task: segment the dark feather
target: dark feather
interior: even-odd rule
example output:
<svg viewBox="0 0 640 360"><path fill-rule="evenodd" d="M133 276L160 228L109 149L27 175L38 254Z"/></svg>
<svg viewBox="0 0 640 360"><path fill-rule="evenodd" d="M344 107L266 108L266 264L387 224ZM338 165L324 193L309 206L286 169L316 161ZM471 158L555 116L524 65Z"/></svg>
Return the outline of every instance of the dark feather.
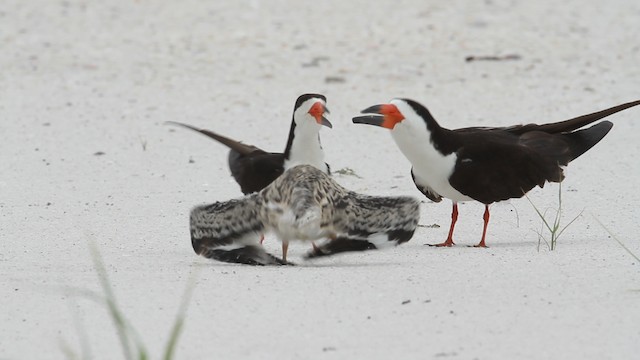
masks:
<svg viewBox="0 0 640 360"><path fill-rule="evenodd" d="M287 142L284 153L279 153L267 152L253 145L248 145L221 135L209 130L200 128L179 122L169 121L165 123L186 128L198 132L227 146L230 150L228 158L228 164L232 175L235 180L240 186L243 193L248 194L260 191L271 183L284 172L284 168L285 160L289 159L292 145L294 141L296 125L295 119L292 119ZM326 98L320 94L304 94L298 97L294 106L294 117L296 111L306 100L318 98L326 102ZM327 165L327 170L330 174L328 163Z"/></svg>
<svg viewBox="0 0 640 360"><path fill-rule="evenodd" d="M204 257L224 262L241 264L262 266L267 265L293 265L292 263L286 262L266 252L262 246L256 245L249 245L244 247L231 250L207 249L200 253Z"/></svg>
<svg viewBox="0 0 640 360"><path fill-rule="evenodd" d="M519 125L505 128L504 129L516 135L519 135L531 131L541 131L553 134L564 133L574 131L601 119L634 106L640 105L640 100L619 105L600 111L570 119L558 122L549 123L540 125L536 124Z"/></svg>
<svg viewBox="0 0 640 360"><path fill-rule="evenodd" d="M373 250L377 249L375 245L362 238L339 237L323 244L315 247L304 256L308 259L333 255L338 253L360 251Z"/></svg>
<svg viewBox="0 0 640 360"><path fill-rule="evenodd" d="M257 219L257 208L261 202L256 193L244 198L195 207L190 213L190 229L192 245L195 252L205 257L225 262L249 264L254 265L276 265L285 264L282 260L270 255L264 250L259 241L263 230L263 224Z"/></svg>
<svg viewBox="0 0 640 360"><path fill-rule="evenodd" d="M265 252L259 242L261 233L270 231L278 236L282 241L297 240L313 241L328 238L334 239L320 245L309 257L325 256L348 251L359 251L394 246L408 241L413 235L419 219L419 201L409 197L377 197L359 194L346 190L321 170L309 165L299 165L290 169L263 190L242 198L195 207L191 212L190 223L192 245L196 253L216 260L257 265L277 265L285 262Z"/></svg>
<svg viewBox="0 0 640 360"><path fill-rule="evenodd" d="M344 233L351 237L373 243L376 247L397 245L407 241L411 238L417 226L419 218L419 202L411 197L377 197L348 192L348 205L343 209L336 211L337 223L341 224Z"/></svg>
<svg viewBox="0 0 640 360"><path fill-rule="evenodd" d="M269 153L252 145L247 145L237 141L218 134L212 131L177 122L166 122L196 131L225 145L230 149L228 160L228 164L232 175L235 180L240 186L243 193L248 194L261 190L283 173L285 157L282 153Z"/></svg>
<svg viewBox="0 0 640 360"><path fill-rule="evenodd" d="M560 182L564 177L562 167L591 148L605 136L612 127L612 123L605 121L589 128L569 133L553 134L538 130L529 131L517 135L511 132L498 129L475 132L450 132L457 143L462 144L456 152L457 157L456 170L449 179L452 186L463 194L486 204L511 198L519 198L536 186L543 187L546 182Z"/></svg>
<svg viewBox="0 0 640 360"><path fill-rule="evenodd" d="M229 167L232 175L241 188L241 190L244 194L248 194L260 191L271 183L284 172L284 155L280 153L265 153L255 154L248 156L242 155L232 149L229 153Z"/></svg>

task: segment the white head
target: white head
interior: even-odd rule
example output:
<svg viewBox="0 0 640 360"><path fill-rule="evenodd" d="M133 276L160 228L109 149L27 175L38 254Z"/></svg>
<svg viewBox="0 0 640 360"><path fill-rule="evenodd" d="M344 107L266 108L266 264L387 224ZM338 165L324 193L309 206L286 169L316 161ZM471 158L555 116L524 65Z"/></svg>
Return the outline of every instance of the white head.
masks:
<svg viewBox="0 0 640 360"><path fill-rule="evenodd" d="M408 128L414 131L424 131L425 127L430 133L439 128L438 124L426 108L418 102L408 99L397 98L392 100L388 104L374 105L361 112L368 115L354 117L353 122L378 126L386 128L392 131L396 130L397 124L402 124L402 128Z"/></svg>
<svg viewBox="0 0 640 360"><path fill-rule="evenodd" d="M296 126L303 126L305 127L313 125L322 125L330 128L333 126L324 115L330 113L326 107L326 99L323 95L317 94L305 94L298 97L294 107L293 120Z"/></svg>
<svg viewBox="0 0 640 360"><path fill-rule="evenodd" d="M317 94L304 94L299 97L295 103L292 123L286 148L284 152L285 158L285 169L301 164L308 164L327 172L329 171L324 161L324 153L321 146L319 136L319 131L322 126L333 127L324 114L329 112L326 106L326 99L323 95Z"/></svg>

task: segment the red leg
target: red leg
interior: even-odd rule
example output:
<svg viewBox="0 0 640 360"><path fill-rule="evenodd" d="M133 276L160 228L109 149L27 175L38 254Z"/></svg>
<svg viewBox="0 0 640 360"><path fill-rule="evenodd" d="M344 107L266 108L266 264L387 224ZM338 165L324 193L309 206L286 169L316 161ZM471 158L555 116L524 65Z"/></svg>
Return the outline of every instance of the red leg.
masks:
<svg viewBox="0 0 640 360"><path fill-rule="evenodd" d="M453 202L453 206L452 213L451 217L452 219L448 236L445 242L431 245L431 246L442 247L450 247L455 244L453 241L453 233L455 225L457 221L458 215L458 207L456 202Z"/></svg>
<svg viewBox="0 0 640 360"><path fill-rule="evenodd" d="M485 205L485 211L483 216L484 222L483 231L481 240L479 244L475 245L475 247L481 247L486 248L485 240L488 223L490 218L489 205Z"/></svg>
<svg viewBox="0 0 640 360"><path fill-rule="evenodd" d="M288 241L283 241L282 244L282 251L283 255L282 259L285 263L287 260L287 254L289 243Z"/></svg>

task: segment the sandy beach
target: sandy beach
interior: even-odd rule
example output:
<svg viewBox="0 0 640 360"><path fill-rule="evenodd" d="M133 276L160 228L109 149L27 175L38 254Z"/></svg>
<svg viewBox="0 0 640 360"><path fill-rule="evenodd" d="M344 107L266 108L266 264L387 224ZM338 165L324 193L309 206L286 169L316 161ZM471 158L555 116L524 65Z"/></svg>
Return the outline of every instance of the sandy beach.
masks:
<svg viewBox="0 0 640 360"><path fill-rule="evenodd" d="M554 252L537 242L542 222L526 198L493 204L486 249L469 248L481 238L483 204L461 203L454 248L428 247L447 238L451 202L432 203L417 191L411 179L410 166L385 129L351 124L351 118L367 107L398 97L409 97L425 104L443 127L452 128L560 121L640 98L640 2L627 0L511 1L218 1L7 1L0 7L0 325L0 359L62 359L66 348L92 359L123 358L117 332L104 304L80 293L102 293L88 245L93 240L100 250L119 305L153 358L160 358L189 279L195 274L195 286L175 355L179 359L632 359L640 353L640 264L614 238L639 256L640 107L609 116L615 127L598 145L568 166L562 188L563 224L580 215L563 233ZM193 206L243 196L228 170L226 147L195 133L163 124L178 121L210 129L269 151L284 150L295 98L309 91L326 95L333 128L320 131L326 158L341 185L367 195L410 195L422 200L420 226L409 243L387 250L345 254L314 261L302 260L309 244L291 244L290 257L299 267L255 267L221 263L196 256L189 241L188 213ZM557 208L558 184L548 184L529 193L530 200L541 210ZM279 255L280 242L268 235L264 246Z"/></svg>

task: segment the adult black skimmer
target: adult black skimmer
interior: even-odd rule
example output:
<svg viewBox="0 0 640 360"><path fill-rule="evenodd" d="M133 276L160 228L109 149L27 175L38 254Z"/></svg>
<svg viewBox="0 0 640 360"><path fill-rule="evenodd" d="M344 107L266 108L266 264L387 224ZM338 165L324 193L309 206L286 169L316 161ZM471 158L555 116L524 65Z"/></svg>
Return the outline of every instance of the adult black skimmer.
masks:
<svg viewBox="0 0 640 360"><path fill-rule="evenodd" d="M316 167L329 174L331 169L324 161L324 153L320 142L319 133L321 126L333 127L324 115L329 112L326 106L326 97L319 94L305 94L298 97L295 104L288 140L285 148L284 153L270 153L252 145L247 145L205 129L201 129L187 124L169 121L168 123L184 127L201 133L225 145L230 148L228 161L232 176L240 186L243 193L248 194L262 190L284 172L287 168L300 164L308 164Z"/></svg>
<svg viewBox="0 0 640 360"><path fill-rule="evenodd" d="M450 246L454 244L453 233L458 214L457 202L475 200L485 204L484 223L481 241L475 246L485 247L486 232L489 219L489 205L494 202L521 197L535 186L543 187L546 182L560 182L564 177L562 168L595 145L607 134L613 125L610 121L604 121L585 129L578 129L612 114L640 104L640 101L630 102L601 111L554 123L519 125L507 127L477 127L452 130L441 127L423 105L408 99L394 99L388 104L371 106L361 112L368 115L353 117L353 122L379 126L389 129L397 145L412 165L411 175L418 190L434 202L439 202L444 197L453 201L452 220L446 241L435 246Z"/></svg>
<svg viewBox="0 0 640 360"><path fill-rule="evenodd" d="M288 138L284 153L270 153L252 145L247 145L205 129L201 129L187 124L169 121L168 123L184 127L201 133L229 147L228 163L233 177L240 186L243 193L247 194L260 191L271 183L287 169L298 164L308 164L316 167L330 175L330 166L324 162L324 152L320 142L319 131L322 126L333 127L324 114L329 112L326 106L326 97L320 94L303 94L296 100ZM286 253L287 244L283 243L283 254ZM265 239L261 237L261 242Z"/></svg>
<svg viewBox="0 0 640 360"><path fill-rule="evenodd" d="M408 241L413 235L419 219L419 201L410 197L377 197L358 194L342 187L323 171L308 165L299 165L290 169L259 193L252 193L242 198L195 207L190 214L190 229L192 245L197 254L220 261L256 265L279 265L288 264L285 250L282 260L267 253L259 242L261 234L268 231L274 232L284 244L293 240L312 241L327 238L306 257L324 256L347 251L358 251L388 247Z"/></svg>

